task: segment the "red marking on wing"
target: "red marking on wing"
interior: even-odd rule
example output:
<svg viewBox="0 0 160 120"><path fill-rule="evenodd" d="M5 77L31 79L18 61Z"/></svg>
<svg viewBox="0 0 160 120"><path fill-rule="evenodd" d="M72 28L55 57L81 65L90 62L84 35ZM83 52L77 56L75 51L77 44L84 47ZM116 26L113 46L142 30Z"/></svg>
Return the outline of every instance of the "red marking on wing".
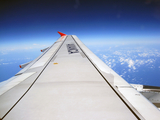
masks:
<svg viewBox="0 0 160 120"><path fill-rule="evenodd" d="M62 33L58 31L58 33L62 36L60 37L65 36L67 35L63 33Z"/></svg>

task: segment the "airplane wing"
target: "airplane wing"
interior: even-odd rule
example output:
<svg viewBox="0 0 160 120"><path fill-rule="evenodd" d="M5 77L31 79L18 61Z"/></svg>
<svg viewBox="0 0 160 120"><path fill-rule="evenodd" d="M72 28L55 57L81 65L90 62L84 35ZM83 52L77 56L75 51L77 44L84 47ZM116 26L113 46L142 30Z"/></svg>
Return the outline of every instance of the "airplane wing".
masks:
<svg viewBox="0 0 160 120"><path fill-rule="evenodd" d="M135 120L137 119L156 120L160 119L160 111L148 100L140 93L136 90L128 83L116 73L103 62L94 54L79 40L77 36L73 35L67 35L60 32L59 33L61 36L54 44L49 47L40 51L44 52L40 56L32 61L28 63L21 65L23 69L10 79L4 82L0 86L0 119L7 120L75 120Z"/></svg>
<svg viewBox="0 0 160 120"><path fill-rule="evenodd" d="M144 96L158 108L160 109L160 87L154 86L143 85L137 84L131 84L134 88Z"/></svg>

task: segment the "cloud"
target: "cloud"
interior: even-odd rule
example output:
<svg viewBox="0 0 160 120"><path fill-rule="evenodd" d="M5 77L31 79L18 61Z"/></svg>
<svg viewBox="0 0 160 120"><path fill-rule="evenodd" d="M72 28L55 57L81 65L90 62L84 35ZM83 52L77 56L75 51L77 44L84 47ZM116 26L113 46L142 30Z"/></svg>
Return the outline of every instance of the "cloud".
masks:
<svg viewBox="0 0 160 120"><path fill-rule="evenodd" d="M115 48L108 50L107 51L102 49L102 50L98 52L101 52L100 56L102 56L102 60L110 67L112 68L116 65L115 64L123 65L127 65L128 69L129 68L127 71L136 70L137 68L143 66L141 65L148 66L148 68L155 68L154 64L156 61L158 56L159 58L160 56L160 51L158 49L145 47L137 47L137 46L132 48L132 47L122 46L117 47L119 48Z"/></svg>
<svg viewBox="0 0 160 120"><path fill-rule="evenodd" d="M108 58L106 55L102 55L105 60Z"/></svg>
<svg viewBox="0 0 160 120"><path fill-rule="evenodd" d="M32 44L35 46L40 44L34 44L36 43Z"/></svg>
<svg viewBox="0 0 160 120"><path fill-rule="evenodd" d="M137 54L141 57L146 57L150 54L146 53Z"/></svg>
<svg viewBox="0 0 160 120"><path fill-rule="evenodd" d="M135 70L136 69L134 65L134 62L131 58L128 62L128 67L133 68Z"/></svg>
<svg viewBox="0 0 160 120"><path fill-rule="evenodd" d="M118 55L122 55L122 53L118 51L116 51L112 54Z"/></svg>
<svg viewBox="0 0 160 120"><path fill-rule="evenodd" d="M3 63L1 64L6 65L11 64L9 63Z"/></svg>
<svg viewBox="0 0 160 120"><path fill-rule="evenodd" d="M122 57L120 57L119 60L121 63L122 66L124 63L127 63L129 68L131 68L135 70L136 69L134 60L133 60L129 58L126 59Z"/></svg>

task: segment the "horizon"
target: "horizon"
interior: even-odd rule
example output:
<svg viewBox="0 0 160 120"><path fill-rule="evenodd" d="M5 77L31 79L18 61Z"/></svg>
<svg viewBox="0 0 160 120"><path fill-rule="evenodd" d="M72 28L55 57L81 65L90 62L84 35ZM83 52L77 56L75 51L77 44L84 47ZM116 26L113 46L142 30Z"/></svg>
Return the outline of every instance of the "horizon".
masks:
<svg viewBox="0 0 160 120"><path fill-rule="evenodd" d="M137 0L133 1L129 0L121 0L123 1L115 0L101 0L97 1L85 0L87 1L79 0L61 0L57 1L43 0L23 0L25 1L18 0L14 1L10 0L0 1L0 17L1 15L0 24L0 69L2 76L7 76L7 74L13 75L21 69L17 66L23 62L27 62L34 59L41 54L40 50L45 48L53 44L60 36L56 31L59 31L68 35L75 35L90 49L108 65L111 65L104 61L106 60L100 54L106 55L103 52L111 47L116 49L116 46L120 46L124 47L129 46L133 46L137 47L142 46L146 46L147 51L154 50L149 54L156 54L155 56L153 55L154 59L159 59L159 54L155 51L159 52L160 40L160 1L150 0L152 1L142 0ZM132 64L137 65L139 64L131 57L133 56L128 56L128 58L124 58L124 62L133 69L134 68ZM114 56L113 51L110 53ZM149 59L150 55L147 55L148 59ZM141 61L145 62L148 60L143 60ZM151 60L152 61L154 64L154 60ZM160 66L157 62L158 67ZM101 51L102 53L98 52Z"/></svg>

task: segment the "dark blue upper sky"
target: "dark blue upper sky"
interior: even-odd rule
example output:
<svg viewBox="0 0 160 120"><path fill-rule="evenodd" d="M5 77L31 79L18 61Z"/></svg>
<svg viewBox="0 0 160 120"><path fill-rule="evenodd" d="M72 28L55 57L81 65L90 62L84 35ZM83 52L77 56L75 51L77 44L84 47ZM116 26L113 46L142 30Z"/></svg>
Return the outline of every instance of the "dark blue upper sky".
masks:
<svg viewBox="0 0 160 120"><path fill-rule="evenodd" d="M12 43L14 44L18 42L17 46L18 45L31 44L30 42L39 43L44 42L55 41L60 36L55 32L59 31L63 32L67 34L76 34L83 42L89 40L94 40L103 41L112 39L113 40L121 40L126 39L130 41L133 40L155 41L158 42L160 41L160 0L55 0L8 0L4 0L0 2L0 38L1 48Z"/></svg>

